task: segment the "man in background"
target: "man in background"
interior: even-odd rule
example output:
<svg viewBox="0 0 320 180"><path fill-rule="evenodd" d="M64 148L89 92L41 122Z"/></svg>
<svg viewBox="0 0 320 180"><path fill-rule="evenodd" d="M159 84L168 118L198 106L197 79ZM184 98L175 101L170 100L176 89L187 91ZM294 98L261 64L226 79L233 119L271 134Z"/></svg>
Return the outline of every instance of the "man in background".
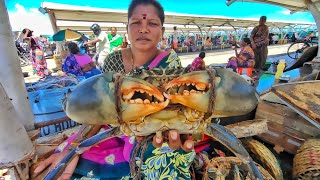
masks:
<svg viewBox="0 0 320 180"><path fill-rule="evenodd" d="M96 38L90 41L84 43L84 45L97 43L96 44L96 53L92 59L96 62L99 67L103 64L106 57L109 53L110 51L110 43L107 37L107 34L103 32L101 32L101 27L97 24L93 24L90 28L93 32L95 34Z"/></svg>
<svg viewBox="0 0 320 180"><path fill-rule="evenodd" d="M115 27L111 27L111 34L108 34L108 39L110 43L110 53L114 51L120 50L122 46L123 41L121 36L118 34L117 33L117 28Z"/></svg>

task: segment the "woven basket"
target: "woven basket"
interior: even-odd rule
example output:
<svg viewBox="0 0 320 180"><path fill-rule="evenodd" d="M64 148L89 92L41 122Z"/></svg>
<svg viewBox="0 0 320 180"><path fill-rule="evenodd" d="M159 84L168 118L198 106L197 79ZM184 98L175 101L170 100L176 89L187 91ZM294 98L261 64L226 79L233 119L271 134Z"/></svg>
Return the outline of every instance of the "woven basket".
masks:
<svg viewBox="0 0 320 180"><path fill-rule="evenodd" d="M258 141L253 139L246 139L242 141L247 150L252 154L253 158L263 166L275 179L279 180L283 180L283 174L280 166L279 163L274 155L268 148Z"/></svg>
<svg viewBox="0 0 320 180"><path fill-rule="evenodd" d="M320 139L310 139L305 142L299 149L296 154L293 161L293 176L297 179L320 179Z"/></svg>
<svg viewBox="0 0 320 180"><path fill-rule="evenodd" d="M215 157L217 158L212 158L207 164L205 172L203 178L203 180L205 180L209 179L209 170L212 174L213 173L216 175L216 179L224 179L231 171L232 164L239 166L244 164L243 163L238 157ZM262 166L256 163L256 165L257 165L265 180L275 180L269 173L269 172L265 170ZM247 175L246 179L250 180L250 177L248 176ZM239 177L240 178L234 178L237 179L243 179Z"/></svg>

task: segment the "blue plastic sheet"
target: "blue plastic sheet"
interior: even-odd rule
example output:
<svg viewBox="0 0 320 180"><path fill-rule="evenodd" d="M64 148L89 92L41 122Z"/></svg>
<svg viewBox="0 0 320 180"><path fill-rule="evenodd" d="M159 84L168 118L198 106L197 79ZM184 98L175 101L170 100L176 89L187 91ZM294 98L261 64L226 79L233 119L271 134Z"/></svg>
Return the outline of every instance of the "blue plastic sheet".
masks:
<svg viewBox="0 0 320 180"><path fill-rule="evenodd" d="M32 108L32 111L35 117L35 123L43 122L54 119L65 117L66 115L62 108L62 100L64 97L65 93L74 88L76 87L74 86L68 86L68 87L49 89L39 90L31 92L28 93L29 97L30 104ZM60 132L69 128L77 126L79 124L71 120L64 122L53 125L47 126L40 129L40 137L55 133Z"/></svg>

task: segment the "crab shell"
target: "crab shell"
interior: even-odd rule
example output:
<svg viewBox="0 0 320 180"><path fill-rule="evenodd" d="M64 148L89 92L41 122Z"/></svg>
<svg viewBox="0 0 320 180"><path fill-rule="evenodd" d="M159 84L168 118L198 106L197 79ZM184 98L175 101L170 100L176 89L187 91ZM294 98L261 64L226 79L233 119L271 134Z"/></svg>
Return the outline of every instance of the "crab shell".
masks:
<svg viewBox="0 0 320 180"><path fill-rule="evenodd" d="M172 79L158 87L138 77L133 77L123 76L120 88L115 88L118 82L115 78L114 73L109 72L90 78L76 87L73 92L67 94L64 102L66 114L73 120L79 123L120 126L122 131L126 134L131 135L138 135L145 136L160 131L164 131L170 129L175 129L182 133L194 133L202 130L205 125L206 118L215 117L223 117L241 115L251 112L257 106L258 100L255 89L246 82L241 76L226 69L219 68L215 70L215 78L210 78L208 71L198 71L187 73ZM117 112L117 101L120 101L120 106ZM205 113L210 113L211 116L205 118ZM212 102L211 112L209 107Z"/></svg>

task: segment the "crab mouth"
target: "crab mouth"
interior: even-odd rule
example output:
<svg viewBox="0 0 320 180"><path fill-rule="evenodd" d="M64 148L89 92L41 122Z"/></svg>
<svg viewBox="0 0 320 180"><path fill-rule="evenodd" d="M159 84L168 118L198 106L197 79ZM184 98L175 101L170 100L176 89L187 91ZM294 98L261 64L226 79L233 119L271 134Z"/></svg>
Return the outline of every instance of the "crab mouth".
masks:
<svg viewBox="0 0 320 180"><path fill-rule="evenodd" d="M128 77L129 78L124 78L123 82L121 86L122 113L122 117L124 121L133 121L140 118L151 114L161 110L165 108L169 103L169 99L166 99L158 89L158 88L147 82L142 80Z"/></svg>
<svg viewBox="0 0 320 180"><path fill-rule="evenodd" d="M152 94L152 93L143 89L133 89L133 90L126 93L127 94L123 93L122 96L122 100L127 103L130 104L152 104L152 105L164 103L165 98L162 96L157 96L156 94Z"/></svg>
<svg viewBox="0 0 320 180"><path fill-rule="evenodd" d="M203 112L207 112L208 108L209 99L211 87L209 80L210 79L208 73L203 71L199 72L199 71L188 73L174 79L168 83L165 87L165 91L164 96L170 100L170 102L175 103L181 104L187 107Z"/></svg>
<svg viewBox="0 0 320 180"><path fill-rule="evenodd" d="M169 86L167 86L166 93L166 95L170 95L167 97L171 97L172 95L177 96L188 96L194 94L205 94L210 88L210 84L200 82L196 83L183 82L179 81L181 82L173 83Z"/></svg>

